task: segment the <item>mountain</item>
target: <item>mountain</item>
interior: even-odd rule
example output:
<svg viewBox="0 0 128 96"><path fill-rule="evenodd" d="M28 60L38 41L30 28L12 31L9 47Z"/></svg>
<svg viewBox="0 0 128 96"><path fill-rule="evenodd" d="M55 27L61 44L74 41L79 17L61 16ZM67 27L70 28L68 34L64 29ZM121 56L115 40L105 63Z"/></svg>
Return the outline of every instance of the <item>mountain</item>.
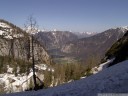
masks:
<svg viewBox="0 0 128 96"><path fill-rule="evenodd" d="M36 38L44 44L45 44L45 45L47 49L51 49L60 48L68 42L77 40L77 36L70 32L66 31L49 31L47 32L39 32L36 34Z"/></svg>
<svg viewBox="0 0 128 96"><path fill-rule="evenodd" d="M97 34L93 36L84 38L80 38L73 33L69 32L55 31L57 30L46 32L37 32L34 36L34 53L36 74L38 83L38 87L42 88L46 87L56 86L64 83L73 81L75 82L70 83L42 91L43 90L37 91L40 93L35 93L36 96L41 95L53 96L72 95L90 95L95 95L100 92L123 92L127 91L126 81L127 79L127 74L122 74L127 72L128 67L126 65L128 61L123 61L128 59L127 46L128 42L128 32L127 34L128 28L126 27L120 27L118 28L113 28L101 33ZM32 89L33 85L33 74L31 66L32 64L31 60L32 60L31 48L32 44L31 38L31 34L26 33L25 31L14 25L4 20L0 20L0 93L3 92L7 93L24 91L27 89ZM69 64L69 62L62 61L62 59L72 60L73 59L79 62L85 63L86 59L88 65L87 66L78 63L74 61L72 61L76 63ZM59 60L65 64L54 64L51 66L52 61L51 56L55 59L56 58L61 59ZM105 56L107 62L98 65L97 61L104 57ZM36 91L32 91L32 93L30 92L26 95L31 95ZM105 67L110 64L115 65L111 67ZM81 78L86 78L78 81L74 81ZM22 94L18 93L17 94L22 96ZM123 70L125 66L126 70ZM126 90L122 90L123 87ZM95 93L92 93L92 89L93 91ZM118 62L122 62L118 64ZM24 95L27 93L23 93ZM105 53L108 50L106 54Z"/></svg>
<svg viewBox="0 0 128 96"><path fill-rule="evenodd" d="M78 32L74 33L66 31L55 31L57 30L52 31L48 31L38 32L35 36L41 44L45 46L49 54L51 55L55 62L60 62L58 63L65 62L79 62L83 63L92 57L96 57L98 59L97 61L99 62L101 58L102 57L104 56L106 51L119 39L121 38L128 29L127 27L119 27L117 28L112 28L105 31L101 33L89 32ZM87 36L87 33L89 37L85 37Z"/></svg>
<svg viewBox="0 0 128 96"><path fill-rule="evenodd" d="M33 79L31 79L33 75L32 68L32 43L31 34L29 34L25 31L13 24L7 21L0 19L0 88L0 93L3 92L15 92L18 90L24 90L30 87L30 81L32 86ZM51 66L53 63L51 57L48 53L45 48L40 42L35 39L37 38L33 38L34 54L34 58L35 64L36 74L38 74L38 78L44 79L44 74L41 73L42 71L45 72L45 70L49 70L49 71L53 70L48 66Z"/></svg>
<svg viewBox="0 0 128 96"><path fill-rule="evenodd" d="M70 58L73 57L78 60L82 60L84 62L90 58L95 57L97 59L103 57L104 57L106 51L118 40L124 35L127 30L127 28L120 27L118 28L112 28L103 32L87 38L78 39L78 40L74 42L74 41L68 43L60 50L64 53ZM99 60L100 62L100 59Z"/></svg>
<svg viewBox="0 0 128 96"><path fill-rule="evenodd" d="M72 82L71 82L64 84L51 88L46 89L37 91L31 91L18 93L10 94L6 94L2 96L25 96L23 95L32 96L30 95L39 96L86 96L94 96L106 94L115 93L113 94L123 95L123 94L128 92L128 84L127 80L128 78L127 74L128 66L127 67L128 61L128 55L127 50L128 44L127 40L128 41L127 35L128 37L128 31L127 31L122 38L121 38L115 43L112 46L108 51L106 54L108 60L107 61L107 62L100 64L100 65L93 68L92 69L92 73L95 74L88 77L84 77L83 79ZM113 63L114 61L114 65L109 67L107 67L107 65ZM115 60L119 62L121 63L115 63ZM110 58L114 58L110 60L109 60Z"/></svg>
<svg viewBox="0 0 128 96"><path fill-rule="evenodd" d="M31 44L30 35L26 33L26 32L15 25L4 20L0 20L0 55L3 56L9 56L15 59L29 60L31 59L31 55L30 53L31 49L30 42ZM35 54L34 54L36 58L34 59L38 62L47 63L49 64L51 62L50 57L43 46L36 40L34 40Z"/></svg>
<svg viewBox="0 0 128 96"><path fill-rule="evenodd" d="M59 57L63 56L63 52L61 52L61 48L66 44L69 42L74 41L76 41L78 38L76 35L70 32L66 31L59 31L53 30L55 31L47 31L49 32L45 31L47 32L42 31L44 32L39 32L36 34L35 35L35 39L36 37L38 41L41 42L42 46L43 44L47 50L52 57Z"/></svg>
<svg viewBox="0 0 128 96"><path fill-rule="evenodd" d="M97 34L97 32L73 32L74 34L78 36L79 39L82 38L90 37Z"/></svg>
<svg viewBox="0 0 128 96"><path fill-rule="evenodd" d="M76 32L62 31L52 30L54 31L40 31L36 34L35 35L35 36L41 43L45 45L47 49L52 49L61 48L66 44L69 42L78 40L79 38L83 38L92 36L98 33L94 32Z"/></svg>
<svg viewBox="0 0 128 96"><path fill-rule="evenodd" d="M115 61L114 59L113 63L110 64L110 66L120 62L128 59L128 50L127 52L128 46L128 31L127 31L122 38L120 38L117 42L113 44L111 48L106 52L105 57L106 59L115 58Z"/></svg>
<svg viewBox="0 0 128 96"><path fill-rule="evenodd" d="M86 78L76 81L65 84L55 87L47 89L45 89L37 91L31 91L18 93L10 94L6 94L2 96L94 96L107 94L108 95L115 95L117 94L121 96L128 92L128 81L127 83L128 77L127 72L128 68L127 63L128 65L128 60L127 60L113 66L106 69L94 75L92 75Z"/></svg>

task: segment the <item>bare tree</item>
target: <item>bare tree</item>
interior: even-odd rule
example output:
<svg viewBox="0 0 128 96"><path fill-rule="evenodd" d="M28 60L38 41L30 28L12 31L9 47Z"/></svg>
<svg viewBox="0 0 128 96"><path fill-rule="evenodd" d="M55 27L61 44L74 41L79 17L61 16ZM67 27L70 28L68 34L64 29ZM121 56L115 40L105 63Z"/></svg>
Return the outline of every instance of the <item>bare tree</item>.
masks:
<svg viewBox="0 0 128 96"><path fill-rule="evenodd" d="M37 90L37 84L35 70L35 66L34 53L34 36L33 35L37 32L37 28L38 26L36 21L33 17L32 14L28 19L27 24L25 26L26 30L30 35L30 47L31 45L30 49L31 47L30 51L32 51L30 53L32 57L32 63L33 77L34 85L34 89Z"/></svg>

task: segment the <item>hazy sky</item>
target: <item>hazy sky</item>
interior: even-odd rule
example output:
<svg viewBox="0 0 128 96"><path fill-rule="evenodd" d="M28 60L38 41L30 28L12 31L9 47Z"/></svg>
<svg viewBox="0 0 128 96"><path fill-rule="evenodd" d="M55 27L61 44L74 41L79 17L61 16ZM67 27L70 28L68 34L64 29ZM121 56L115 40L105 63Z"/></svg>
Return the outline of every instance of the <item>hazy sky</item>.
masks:
<svg viewBox="0 0 128 96"><path fill-rule="evenodd" d="M128 0L0 0L0 18L3 19L7 20L17 25L18 26L23 27L24 24L29 16L32 14L36 19L40 28L42 29L44 28L48 30L56 29L61 30L83 31L89 31L100 32L112 27L123 26L127 26L128 24Z"/></svg>

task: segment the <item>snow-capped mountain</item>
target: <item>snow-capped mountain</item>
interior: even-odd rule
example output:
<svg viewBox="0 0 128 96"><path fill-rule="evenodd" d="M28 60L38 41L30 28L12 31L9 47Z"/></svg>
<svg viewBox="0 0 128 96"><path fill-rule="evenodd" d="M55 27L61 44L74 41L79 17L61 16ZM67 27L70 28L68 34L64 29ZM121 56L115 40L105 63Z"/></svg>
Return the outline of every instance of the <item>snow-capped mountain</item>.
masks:
<svg viewBox="0 0 128 96"><path fill-rule="evenodd" d="M98 60L95 55L99 54L102 58L103 57L106 51L110 48L112 44L118 40L118 44L120 45L119 41L123 41L121 43L123 45L125 41L127 47L127 36L126 32L128 29L127 27L121 27L117 28L112 28L103 32L87 38L79 38L76 34L69 32L63 32L55 30L48 32L38 32L39 31L38 29L36 34L34 34L36 40L38 38L37 42L34 42L34 53L36 66L35 67L37 76L42 79L40 79L41 81L45 80L46 81L51 80L48 82L50 87L51 86L56 86L56 85L71 81L73 82L45 90L41 90L36 92L35 91L22 93L17 93L13 95L30 95L30 96L35 92L34 96L43 96L41 95L48 96L66 96L73 96L77 95L79 96L83 95L84 96L86 94L87 96L94 95L100 92L116 92L118 91L123 92L127 91L126 89L122 91L122 88L127 88L122 85L125 83L127 84L125 79L128 79L125 74L124 76L120 76L121 73L122 75L128 68L128 67L126 67L125 67L127 62L128 64L128 61L123 61L126 60L127 56L123 56L122 54L127 55L127 52L124 53L123 51L118 52L118 56L117 54L113 56L113 50L112 53L112 58L107 58L108 60L106 62L94 67L94 66L95 65L91 66L91 70L92 74L96 74L89 77L85 77L87 76L88 76L86 71L82 72L86 76L82 78L86 78L78 81L73 81L76 80L77 79L67 79L65 78L67 73L65 72L70 72L67 66L64 66L66 68L67 67L67 69L63 69L63 66L59 67L55 66L55 71L50 65L48 66L47 64L51 64L52 61L50 57L46 51L45 48L50 52L63 58L63 57L70 58L70 56L80 60L81 58L86 59L85 55L92 56L92 52L96 54L93 54L97 61L99 61ZM33 74L31 68L31 47L29 38L29 34L24 31L18 27L6 21L2 20L1 19L0 28L0 74L0 92L16 92L23 91L27 89L31 88ZM111 63L115 62L118 58L121 59L122 63L113 66L109 68L107 68ZM60 72L63 72L63 80L61 80ZM94 33L87 32L81 33L90 35ZM128 48L123 46L121 50L125 50ZM119 39L125 34L125 39ZM116 73L115 71L119 70L119 66L121 68L119 72ZM76 72L77 75L77 71L71 71L71 74ZM124 66L126 69L126 70L122 70ZM48 76L45 79L44 76ZM121 85L121 88L117 87ZM95 92L93 93L89 93L93 91ZM78 69L82 67L76 66L79 67ZM113 88L117 88L116 90ZM45 72L47 71L48 73Z"/></svg>
<svg viewBox="0 0 128 96"><path fill-rule="evenodd" d="M45 47L49 53L53 58L56 57L54 58L59 57L63 57L64 55L61 51L61 47L62 49L64 45L65 47L65 44L72 41L76 41L78 38L76 35L70 32L66 31L58 31L54 30L54 31L43 32L39 32L36 34L35 35L35 36L41 44L45 46Z"/></svg>
<svg viewBox="0 0 128 96"><path fill-rule="evenodd" d="M2 22L0 22L0 28L4 28L3 29L5 28L6 31L8 29L9 31L11 29L10 26ZM0 31L0 35L2 35L5 31L1 30Z"/></svg>
<svg viewBox="0 0 128 96"><path fill-rule="evenodd" d="M126 32L128 30L128 26L124 26L122 27L110 28L113 29L118 29L123 32Z"/></svg>
<svg viewBox="0 0 128 96"><path fill-rule="evenodd" d="M39 32L36 34L35 35L39 42L41 42L42 45L46 45L45 46L51 56L56 59L56 58L60 58L65 59L66 57L68 61L69 60L74 61L70 59L75 58L75 60L76 61L83 60L80 62L85 62L89 57L90 56L98 55L100 57L104 56L106 51L110 48L112 44L113 44L123 36L127 30L128 28L127 26L124 27L122 27L112 28L100 33L92 32L80 32L58 31L57 30L51 31L43 31Z"/></svg>
<svg viewBox="0 0 128 96"><path fill-rule="evenodd" d="M24 36L23 32L24 31L14 25L4 20L1 20L0 18L0 35L4 37L5 38L11 39L15 38L19 38Z"/></svg>
<svg viewBox="0 0 128 96"><path fill-rule="evenodd" d="M35 35L36 38L42 43L46 46L46 48L50 49L50 48L54 49L52 48L60 48L68 42L72 41L77 40L77 36L70 32L66 31L58 31L54 30L54 31L43 32L39 32L36 34Z"/></svg>
<svg viewBox="0 0 128 96"><path fill-rule="evenodd" d="M72 32L77 35L79 39L82 38L84 38L92 36L97 34L97 32Z"/></svg>
<svg viewBox="0 0 128 96"><path fill-rule="evenodd" d="M99 57L104 57L105 54L108 49L118 40L122 37L123 37L123 36L127 30L127 27L123 28L124 27L118 27L120 28L116 28L114 29L112 28L105 31L97 34L93 36L86 38L78 39L77 41L73 42L73 41L66 44L61 50L61 51L71 57L74 57L76 60L76 58L82 60L84 63L85 65L85 61L92 56L94 56L96 59L97 55ZM98 62L98 59L97 60Z"/></svg>
<svg viewBox="0 0 128 96"><path fill-rule="evenodd" d="M9 22L4 20L0 20L0 38L1 36L0 41L0 55L3 56L7 56L5 55L9 56L7 55L11 56L16 59L17 58L23 59L28 60L26 59L31 59L31 55L29 51L31 50L30 45L29 43L32 41L29 41L29 34L28 34L20 28L13 24ZM46 58L44 59L44 63L52 62L50 61L50 57L46 51L43 47L39 42L35 42L34 44L35 48L35 54L38 54L39 55L38 52L39 50L41 54L42 53L41 55L40 53L40 56L35 56L36 58L34 59L39 59L38 57L41 57L45 55L46 56L42 58Z"/></svg>

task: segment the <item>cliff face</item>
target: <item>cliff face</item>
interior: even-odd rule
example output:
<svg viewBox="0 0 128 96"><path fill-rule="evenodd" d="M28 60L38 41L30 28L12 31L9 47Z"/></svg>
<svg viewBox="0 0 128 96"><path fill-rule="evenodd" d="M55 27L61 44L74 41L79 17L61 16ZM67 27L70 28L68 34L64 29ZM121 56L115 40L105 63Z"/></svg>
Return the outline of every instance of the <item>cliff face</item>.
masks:
<svg viewBox="0 0 128 96"><path fill-rule="evenodd" d="M27 61L31 61L31 48L32 50L31 41L31 36L24 31L18 27L6 21L2 20L0 20L0 55L3 56L7 56L11 57L15 59L19 59ZM51 63L51 59L50 57L42 45L34 39L34 55L36 63L42 63L49 64Z"/></svg>

